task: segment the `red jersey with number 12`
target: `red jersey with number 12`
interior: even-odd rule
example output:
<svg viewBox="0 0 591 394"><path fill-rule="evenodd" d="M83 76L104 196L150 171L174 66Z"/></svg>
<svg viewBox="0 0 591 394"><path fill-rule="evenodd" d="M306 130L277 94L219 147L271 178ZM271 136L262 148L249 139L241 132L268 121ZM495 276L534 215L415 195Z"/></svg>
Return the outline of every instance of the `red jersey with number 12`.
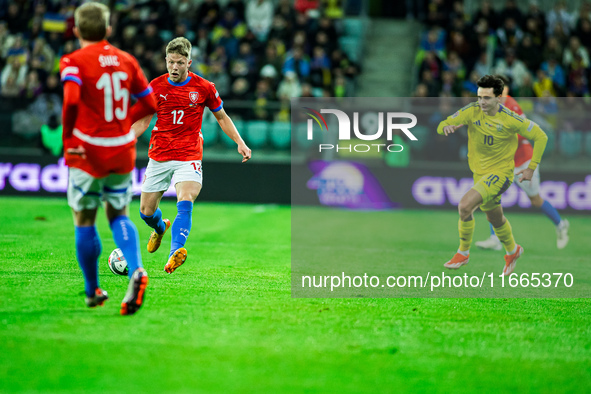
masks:
<svg viewBox="0 0 591 394"><path fill-rule="evenodd" d="M530 142L525 138L518 134L518 147L515 154L514 159L515 163L515 167L519 167L532 158L533 154L533 148ZM519 115L523 115L523 112L521 108L514 98L508 95L505 100L504 106Z"/></svg>
<svg viewBox="0 0 591 394"><path fill-rule="evenodd" d="M80 169L96 177L103 177L111 173L126 173L133 170L135 163L135 136L131 128L131 118L128 116L131 98L141 98L151 93L148 83L136 59L129 54L112 46L108 41L103 40L61 57L60 67L61 79L64 83L77 83L80 87L80 100L77 105L78 111L72 135L64 137L64 150L82 145L86 151L87 160L75 155L65 155L66 165Z"/></svg>
<svg viewBox="0 0 591 394"><path fill-rule="evenodd" d="M158 105L157 114L158 118L152 133L150 142L149 157L157 161L167 161L171 160L182 161L202 160L203 146L203 140L201 130L204 108L208 107L213 113L222 109L223 103L213 83L206 80L189 71L186 81L179 83L175 83L170 80L167 73L153 80L150 85L153 89Z"/></svg>

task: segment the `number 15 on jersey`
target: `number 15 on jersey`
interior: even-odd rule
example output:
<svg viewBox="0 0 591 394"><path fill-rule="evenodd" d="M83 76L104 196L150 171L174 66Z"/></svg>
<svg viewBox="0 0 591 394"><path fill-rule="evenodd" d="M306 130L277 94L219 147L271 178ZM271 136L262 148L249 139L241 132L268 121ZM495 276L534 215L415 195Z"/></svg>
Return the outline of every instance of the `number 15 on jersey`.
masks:
<svg viewBox="0 0 591 394"><path fill-rule="evenodd" d="M123 120L127 118L128 107L130 94L128 89L122 87L121 82L128 80L128 75L126 72L118 71L111 74L107 73L103 73L96 84L96 88L103 91L104 95L104 115L105 121L109 122L113 121L115 115L119 120ZM114 102L117 102L121 100L121 107L113 108L115 107Z"/></svg>

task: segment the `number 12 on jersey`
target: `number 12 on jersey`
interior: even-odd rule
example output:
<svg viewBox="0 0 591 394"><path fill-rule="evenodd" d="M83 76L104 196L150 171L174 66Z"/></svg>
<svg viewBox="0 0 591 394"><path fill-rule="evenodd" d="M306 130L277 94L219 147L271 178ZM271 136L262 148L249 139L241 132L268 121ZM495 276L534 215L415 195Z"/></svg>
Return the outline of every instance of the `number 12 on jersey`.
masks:
<svg viewBox="0 0 591 394"><path fill-rule="evenodd" d="M184 115L184 111L182 110L175 110L170 113L173 115L173 124L183 124L182 119L182 118ZM178 114L178 118L177 120L177 116Z"/></svg>

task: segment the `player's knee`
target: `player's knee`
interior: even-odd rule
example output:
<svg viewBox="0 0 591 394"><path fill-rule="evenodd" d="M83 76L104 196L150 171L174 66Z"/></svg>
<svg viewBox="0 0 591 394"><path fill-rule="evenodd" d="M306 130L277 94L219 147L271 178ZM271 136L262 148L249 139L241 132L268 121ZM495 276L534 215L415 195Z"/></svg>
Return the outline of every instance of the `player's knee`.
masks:
<svg viewBox="0 0 591 394"><path fill-rule="evenodd" d="M540 196L539 193L538 195L530 197L531 202L534 207L539 208L543 205L544 201Z"/></svg>
<svg viewBox="0 0 591 394"><path fill-rule="evenodd" d="M458 212L461 220L465 221L469 219L470 218L472 214L472 210L470 206L465 202L461 201L458 205Z"/></svg>
<svg viewBox="0 0 591 394"><path fill-rule="evenodd" d="M147 216L151 216L155 214L156 209L158 209L148 205L140 205L140 211L143 215Z"/></svg>
<svg viewBox="0 0 591 394"><path fill-rule="evenodd" d="M179 194L178 192L177 202L184 201L189 201L194 202L198 196L201 190L200 186L198 187L190 188L182 190Z"/></svg>
<svg viewBox="0 0 591 394"><path fill-rule="evenodd" d="M127 216L127 207L125 206L121 208L117 208L113 207L109 202L105 206L105 210L107 218L110 222L117 217L122 215Z"/></svg>
<svg viewBox="0 0 591 394"><path fill-rule="evenodd" d="M498 228L502 226L506 220L503 214L497 214L489 212L487 212L486 215L487 216L487 220L491 223L494 228Z"/></svg>

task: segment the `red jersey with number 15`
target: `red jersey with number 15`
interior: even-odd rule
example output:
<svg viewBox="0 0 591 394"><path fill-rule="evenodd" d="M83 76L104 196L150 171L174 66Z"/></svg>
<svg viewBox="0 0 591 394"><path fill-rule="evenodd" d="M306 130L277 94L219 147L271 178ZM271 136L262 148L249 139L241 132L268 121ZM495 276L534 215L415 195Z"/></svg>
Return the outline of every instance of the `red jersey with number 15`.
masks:
<svg viewBox="0 0 591 394"><path fill-rule="evenodd" d="M96 177L103 177L111 173L126 173L133 170L135 163L135 134L131 130L132 120L128 115L131 99L143 97L151 93L148 82L135 58L129 54L112 46L108 41L103 40L61 57L60 67L61 79L64 83L77 83L80 87L80 100L77 105L78 111L72 134L64 137L64 150L82 145L86 151L87 160L75 155L65 155L66 165L80 169Z"/></svg>
<svg viewBox="0 0 591 394"><path fill-rule="evenodd" d="M530 142L525 138L518 134L518 147L514 157L515 167L519 167L532 158L533 154L533 148ZM504 106L519 115L523 115L524 114L521 108L514 98L510 96L506 96Z"/></svg>
<svg viewBox="0 0 591 394"><path fill-rule="evenodd" d="M213 113L222 109L223 103L213 83L206 80L189 71L186 81L179 83L175 83L170 80L167 73L153 80L150 85L153 89L158 105L157 114L158 118L151 136L149 152L149 158L158 161L167 161L171 160L182 161L202 160L203 146L203 140L201 130L204 108L208 107Z"/></svg>

